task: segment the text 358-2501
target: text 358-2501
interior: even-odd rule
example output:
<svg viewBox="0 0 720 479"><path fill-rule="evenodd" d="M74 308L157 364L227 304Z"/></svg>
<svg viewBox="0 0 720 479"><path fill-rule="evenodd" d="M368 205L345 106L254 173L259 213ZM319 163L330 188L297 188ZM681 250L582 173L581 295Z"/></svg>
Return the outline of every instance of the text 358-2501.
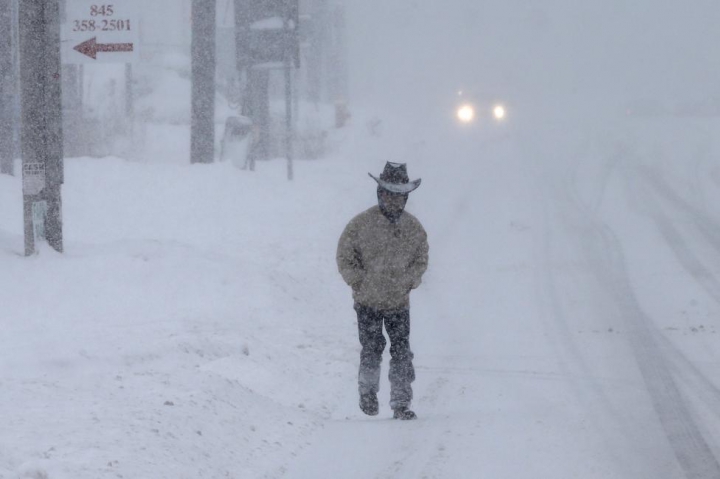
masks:
<svg viewBox="0 0 720 479"><path fill-rule="evenodd" d="M78 32L93 32L100 31L104 32L119 31L132 31L131 19L123 20L112 19L112 20L103 19L101 20L74 20L73 25L73 31Z"/></svg>

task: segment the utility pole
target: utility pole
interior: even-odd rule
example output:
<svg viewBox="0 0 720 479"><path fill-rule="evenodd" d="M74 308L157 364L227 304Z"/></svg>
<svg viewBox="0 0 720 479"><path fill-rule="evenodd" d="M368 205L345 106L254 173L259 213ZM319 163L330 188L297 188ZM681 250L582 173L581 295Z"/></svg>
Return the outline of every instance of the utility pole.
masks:
<svg viewBox="0 0 720 479"><path fill-rule="evenodd" d="M294 176L293 167L293 159L294 153L293 148L294 138L293 109L293 70L300 65L300 44L299 39L300 25L299 2L295 1L291 1L286 4L287 13L283 23L287 38L283 47L285 78L286 116L286 136L285 140L286 146L287 172L288 180L292 180Z"/></svg>
<svg viewBox="0 0 720 479"><path fill-rule="evenodd" d="M335 105L335 118L336 127L342 127L348 118L349 113L347 106L348 82L347 73L346 50L346 29L345 8L340 2L334 5L332 16L332 24L333 38L331 44L330 62L332 66L330 73L330 90L331 98Z"/></svg>
<svg viewBox="0 0 720 479"><path fill-rule="evenodd" d="M192 38L191 42L192 86L191 154L191 163L212 163L214 159L215 131L214 118L215 114L215 96L216 82L215 78L216 56L216 0L192 0Z"/></svg>
<svg viewBox="0 0 720 479"><path fill-rule="evenodd" d="M36 239L44 237L56 251L62 252L63 246L61 204L61 186L64 181L60 46L60 12L58 0L19 0L19 34L22 117L21 126L21 152L23 168L23 188L25 231L25 255L35 254Z"/></svg>
<svg viewBox="0 0 720 479"><path fill-rule="evenodd" d="M311 28L307 58L307 64L306 69L307 73L308 93L308 97L313 103L317 104L321 102L323 87L323 79L326 68L325 61L325 50L328 38L328 27L327 0L314 0L311 5Z"/></svg>
<svg viewBox="0 0 720 479"><path fill-rule="evenodd" d="M13 133L15 80L15 66L13 60L13 51L12 0L0 0L0 174L14 175L14 148Z"/></svg>

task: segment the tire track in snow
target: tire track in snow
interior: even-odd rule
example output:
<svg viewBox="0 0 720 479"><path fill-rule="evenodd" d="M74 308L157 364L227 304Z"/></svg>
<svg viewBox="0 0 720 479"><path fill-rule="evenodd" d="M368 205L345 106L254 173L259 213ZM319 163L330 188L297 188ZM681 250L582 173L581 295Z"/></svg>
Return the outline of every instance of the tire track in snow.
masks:
<svg viewBox="0 0 720 479"><path fill-rule="evenodd" d="M682 382L706 404L713 414L720 418L720 389L711 381L667 338L664 335L658 334L658 342L661 343L666 354L670 356L672 372Z"/></svg>
<svg viewBox="0 0 720 479"><path fill-rule="evenodd" d="M713 273L693 254L680 233L672 224L669 219L660 212L655 212L655 218L658 229L668 245L671 249L682 266L692 277L716 302L720 303L720 283ZM676 348L671 341L667 340L667 345L671 346L676 353L675 358L681 357L685 358L688 364L692 364L679 349ZM711 386L713 383L706 378L704 382ZM696 367L694 373L704 376ZM718 407L715 412L720 416L720 407ZM720 394L717 399L720 401ZM713 389L717 389L713 384Z"/></svg>
<svg viewBox="0 0 720 479"><path fill-rule="evenodd" d="M633 293L620 242L609 227L583 206L576 193L575 204L585 211L588 223L605 246L603 250L610 255L608 262L598 261L594 268L598 276L598 280L611 292L627 323L631 346L654 408L675 456L687 479L713 479L720 478L720 465L702 434L691 410L671 374L669 365L657 340L657 333L652 326L652 321L642 309L636 297ZM588 257L600 259L597 253Z"/></svg>
<svg viewBox="0 0 720 479"><path fill-rule="evenodd" d="M579 400L590 412L603 411L601 415L595 414L590 416L594 427L606 438L611 438L614 431L620 431L625 440L625 447L606 447L606 452L614 464L618 464L621 473L633 477L658 477L652 475L655 471L643 471L647 474L637 476L643 472L623 452L641 439L633 430L629 430L625 412L615 405L602 385L596 379L597 373L587 360L586 353L577 342L577 337L572 333L571 322L563 308L560 279L552 273L553 255L553 215L560 216L560 223L574 229L592 230L592 225L588 226L586 218L595 216L595 212L586 212L583 202L575 195L574 184L576 173L573 168L565 169L558 173L545 171L546 163L539 164L528 159L526 173L530 184L536 185L538 202L538 213L543 230L536 240L538 267L536 271L538 290L538 303L549 309L543 316L549 328L558 335L552 342L560 357L569 358L558 363L564 376L571 378L570 384ZM589 142L584 141L567 153L566 157L575 158L587 153ZM608 158L602 180L604 184L609 180L618 158ZM537 151L528 148L524 153L525 158L531 159L537 157ZM522 134L520 139L522 144L533 144L529 138ZM580 246L585 247L583 241L579 241ZM606 188L602 184L601 193ZM614 442L608 439L607 444Z"/></svg>
<svg viewBox="0 0 720 479"><path fill-rule="evenodd" d="M543 217L541 224L545 227L542 237L539 242L541 249L538 255L542 258L541 267L537 273L540 277L538 284L542 285L543 291L539 292L540 297L549 298L552 308L550 315L556 330L561 334L562 346L556 345L557 349L564 349L571 357L577 373L573 372L567 363L560 363L566 377L584 377L589 379L581 385L578 380L572 381L579 395L587 403L596 403L610 414L608 415L619 422L621 415L599 383L593 379L596 375L592 368L588 363L583 352L576 343L570 327L570 322L563 309L557 282L551 271L552 257L552 235L550 206L544 203L541 213ZM557 200L564 204L579 205L577 199L573 197L571 188L566 183L556 188L550 187ZM544 174L536 165L530 164L536 178L544 178ZM578 150L572 153L575 157L588 148L587 142L583 142ZM553 183L547 180L542 183L547 186ZM538 196L545 196L545 191L541 191ZM571 172L571 181L575 173ZM605 175L606 182L609 175Z"/></svg>
<svg viewBox="0 0 720 479"><path fill-rule="evenodd" d="M695 225L698 230L719 253L720 251L720 229L712 218L704 212L694 206L677 194L667 182L655 171L647 167L640 167L640 177L662 198L685 214Z"/></svg>
<svg viewBox="0 0 720 479"><path fill-rule="evenodd" d="M707 293L716 303L720 304L720 282L716 276L690 248L682 234L652 196L649 190L645 202L651 217L668 247L670 248L680 264L688 273ZM691 218L702 236L706 238L711 245L720 251L720 243L715 244L712 229L707 226L709 219L673 193L667 184L663 185L657 183L650 172L643 168L641 174L650 187L673 206L677 207Z"/></svg>
<svg viewBox="0 0 720 479"><path fill-rule="evenodd" d="M694 279L716 302L720 303L720 281L712 271L706 267L687 245L680 232L658 206L654 205L652 212L652 217L660 232L682 266ZM700 399L705 403L713 414L720 418L720 389L687 358L684 353L677 348L674 343L662 334L657 334L657 338L662 344L664 351L671 356L671 366L675 375L697 394ZM653 191L692 218L699 232L712 242L714 235L708 236L713 230L707 226L710 219L703 213L693 207L673 191L668 184L654 174L651 170L643 168L641 174Z"/></svg>
<svg viewBox="0 0 720 479"><path fill-rule="evenodd" d="M591 268L600 284L610 294L610 298L617 306L629 332L629 344L649 395L652 404L671 449L686 479L720 479L720 465L702 434L690 408L683 397L670 371L670 366L656 338L657 332L653 330L652 322L642 309L633 292L625 264L621 244L610 228L597 217L597 207L592 210L584 204L572 180L574 172L564 184L557 184L556 178L566 177L564 171L557 175L545 175L539 166L534 165L534 176L547 184L540 192L548 200L554 198L559 203L572 207L567 211L559 211L570 215L576 224L572 225L585 231L592 240L577 242L584 248L586 257L591 261ZM570 344L570 352L581 361L580 368L590 370L577 346L572 344L574 339L567 328L567 320L560 319L555 322ZM555 295L551 299L554 311L563 314L555 285L545 285L546 292ZM544 256L550 258L552 254L548 246L550 232L546 231L544 241ZM614 410L601 389L599 401ZM545 218L544 224L549 228L550 213L546 204L544 212ZM554 281L553 275L546 271L548 283ZM600 389L598 385L593 385L591 391ZM611 174L603 178L604 182L609 181ZM616 421L622 416L615 416Z"/></svg>
<svg viewBox="0 0 720 479"><path fill-rule="evenodd" d="M655 338L650 318L645 314L632 291L632 287L628 279L620 243L607 227L598 225L599 231L614 259L608 270L603 272L602 280L612 292L623 312L629 328L631 345L654 407L675 456L687 479L713 479L720 478L720 465L702 434L691 411L673 378L665 357ZM598 265L599 271L603 270L602 265Z"/></svg>
<svg viewBox="0 0 720 479"><path fill-rule="evenodd" d="M663 202L683 214L685 218L690 218L690 224L695 226L695 230L704 238L711 247L720 253L720 230L716 221L705 212L684 199L660 176L659 172L648 167L640 167L640 176L644 180L648 197L647 203L653 206L651 216L680 264L719 306L720 304L720 281L716 273L710 268L706 266L704 261L689 248L681 232L659 206L658 202ZM694 191L698 192L704 203L704 197L698 172L695 177ZM705 345L706 350L712 355L715 350L709 350L709 346ZM702 158L695 163L701 163ZM696 167L695 172L700 168Z"/></svg>
<svg viewBox="0 0 720 479"><path fill-rule="evenodd" d="M578 390L582 390L581 396L585 396L585 402L591 401L599 403L613 418L618 418L620 413L610 400L602 387L594 378L597 374L588 363L583 352L577 344L570 327L570 321L562 306L557 280L551 272L552 257L551 248L552 241L549 223L549 215L546 211L546 220L542 222L546 227L542 242L542 256L543 260L538 284L543 285L539 296L549 299L552 311L550 313L556 331L560 334L564 350L569 354L577 372L572 371L571 367L565 362L560 363L566 377L583 377L588 379L584 386L580 387L578 379L573 381Z"/></svg>

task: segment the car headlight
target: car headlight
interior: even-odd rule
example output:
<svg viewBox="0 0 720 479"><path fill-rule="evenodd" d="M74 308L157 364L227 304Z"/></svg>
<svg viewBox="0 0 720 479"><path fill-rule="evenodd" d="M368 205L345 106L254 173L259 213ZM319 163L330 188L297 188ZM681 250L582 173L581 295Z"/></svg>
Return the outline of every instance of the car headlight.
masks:
<svg viewBox="0 0 720 479"><path fill-rule="evenodd" d="M460 106L457 110L457 117L460 122L467 123L472 122L475 118L475 111L473 105L465 104Z"/></svg>
<svg viewBox="0 0 720 479"><path fill-rule="evenodd" d="M493 115L496 120L500 121L506 118L506 110L504 106L502 105L496 105L493 109Z"/></svg>

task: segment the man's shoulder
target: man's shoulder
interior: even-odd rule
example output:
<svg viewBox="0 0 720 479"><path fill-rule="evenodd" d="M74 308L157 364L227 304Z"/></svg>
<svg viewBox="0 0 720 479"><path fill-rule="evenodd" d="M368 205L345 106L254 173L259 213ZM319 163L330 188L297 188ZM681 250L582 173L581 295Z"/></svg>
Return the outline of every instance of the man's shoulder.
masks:
<svg viewBox="0 0 720 479"><path fill-rule="evenodd" d="M368 223L371 220L381 214L379 206L375 205L363 211L355 216L350 222L350 224L355 225L360 225Z"/></svg>
<svg viewBox="0 0 720 479"><path fill-rule="evenodd" d="M418 227L422 229L423 228L422 224L418 218L406 210L403 213L406 222L414 227Z"/></svg>

